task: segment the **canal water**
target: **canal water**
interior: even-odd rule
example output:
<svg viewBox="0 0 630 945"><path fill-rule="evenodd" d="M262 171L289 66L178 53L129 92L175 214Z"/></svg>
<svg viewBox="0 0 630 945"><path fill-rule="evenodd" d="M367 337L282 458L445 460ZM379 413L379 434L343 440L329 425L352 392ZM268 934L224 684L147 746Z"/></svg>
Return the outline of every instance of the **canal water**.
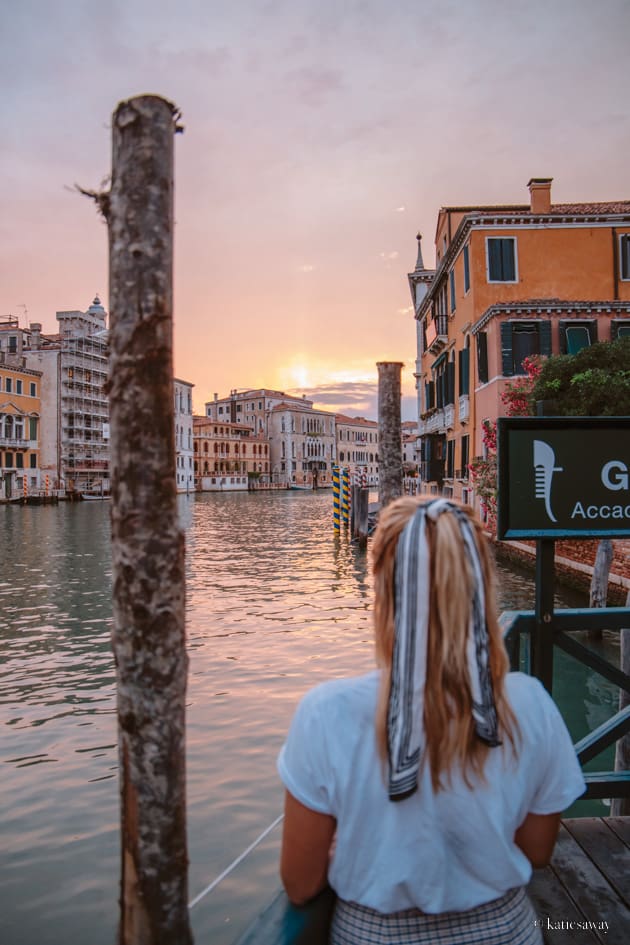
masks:
<svg viewBox="0 0 630 945"><path fill-rule="evenodd" d="M4 539L0 548L0 646L1 766L0 939L4 945L109 945L115 941L119 870L115 682L110 642L111 582L108 503L88 502L47 507L0 507ZM191 899L208 886L281 812L282 794L274 762L298 699L305 690L324 679L364 672L372 667L371 584L366 554L332 529L331 493L273 492L180 496L180 512L187 543L187 628L190 659L187 742L188 814ZM280 830L276 828L228 878L192 908L192 921L197 945L231 945L278 889L277 861ZM616 710L616 689L566 659L559 661L555 693L576 739ZM531 574L499 567L500 609L532 608L534 591ZM580 606L585 601L573 592L559 592L556 606Z"/></svg>

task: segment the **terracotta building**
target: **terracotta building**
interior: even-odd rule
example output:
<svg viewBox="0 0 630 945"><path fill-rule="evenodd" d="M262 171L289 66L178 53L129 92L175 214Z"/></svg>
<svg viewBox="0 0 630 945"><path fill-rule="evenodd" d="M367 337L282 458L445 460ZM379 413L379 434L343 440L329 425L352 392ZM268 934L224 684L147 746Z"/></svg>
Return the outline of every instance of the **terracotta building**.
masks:
<svg viewBox="0 0 630 945"><path fill-rule="evenodd" d="M552 203L550 178L532 178L529 183L530 203L501 206L446 206L439 211L435 239L436 269L425 268L419 236L417 265L408 278L414 304L418 344L416 369L422 478L427 489L473 502L467 466L474 456L483 454L482 421L495 419L503 413L501 394L508 382L524 372L523 361L526 356L577 352L581 347L630 333L630 201L559 204Z"/></svg>

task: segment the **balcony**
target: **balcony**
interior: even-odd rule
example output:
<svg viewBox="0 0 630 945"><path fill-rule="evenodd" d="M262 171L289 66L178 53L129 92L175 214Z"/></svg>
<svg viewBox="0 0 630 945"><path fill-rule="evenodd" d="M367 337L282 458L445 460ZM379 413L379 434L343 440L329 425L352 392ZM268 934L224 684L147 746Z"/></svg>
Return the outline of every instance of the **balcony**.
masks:
<svg viewBox="0 0 630 945"><path fill-rule="evenodd" d="M455 409L453 404L445 405L444 412L444 425L446 429L453 429L454 425L455 415Z"/></svg>
<svg viewBox="0 0 630 945"><path fill-rule="evenodd" d="M440 315L435 318L427 322L426 331L426 349L433 354L437 354L446 346L448 339L448 320L446 315Z"/></svg>
<svg viewBox="0 0 630 945"><path fill-rule="evenodd" d="M459 397L459 419L461 423L465 423L469 420L470 412L470 404L468 395L463 395Z"/></svg>
<svg viewBox="0 0 630 945"><path fill-rule="evenodd" d="M442 432L445 428L444 423L444 409L438 409L425 420L425 428L424 432L427 434L438 432Z"/></svg>
<svg viewBox="0 0 630 945"><path fill-rule="evenodd" d="M8 449L19 449L23 450L30 449L38 449L38 444L37 440L30 440L23 437L13 436L0 436L0 447Z"/></svg>
<svg viewBox="0 0 630 945"><path fill-rule="evenodd" d="M426 421L424 420L419 420L418 425L418 433L420 436L426 433Z"/></svg>

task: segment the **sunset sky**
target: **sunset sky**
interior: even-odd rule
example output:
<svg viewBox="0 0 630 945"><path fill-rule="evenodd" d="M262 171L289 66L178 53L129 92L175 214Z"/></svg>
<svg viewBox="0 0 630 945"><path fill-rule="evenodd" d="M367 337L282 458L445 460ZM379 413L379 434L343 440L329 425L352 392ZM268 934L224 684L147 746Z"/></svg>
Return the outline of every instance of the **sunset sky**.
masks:
<svg viewBox="0 0 630 945"><path fill-rule="evenodd" d="M86 309L97 291L107 308L107 233L91 202L72 191L75 184L97 189L110 170L110 115L120 100L145 92L166 96L182 110L185 133L176 140L175 373L195 384L194 407L233 388L266 387L305 392L328 409L376 417L376 361L403 361L403 418L414 417L415 330L406 275L415 265L417 230L422 231L425 262L432 265L436 213L442 204L527 202L530 176L553 176L553 201L629 199L630 110L628 106L629 0L444 0L119 0L4 0L0 10L1 143L0 153L0 316L43 322L44 331L56 331L56 310Z"/></svg>

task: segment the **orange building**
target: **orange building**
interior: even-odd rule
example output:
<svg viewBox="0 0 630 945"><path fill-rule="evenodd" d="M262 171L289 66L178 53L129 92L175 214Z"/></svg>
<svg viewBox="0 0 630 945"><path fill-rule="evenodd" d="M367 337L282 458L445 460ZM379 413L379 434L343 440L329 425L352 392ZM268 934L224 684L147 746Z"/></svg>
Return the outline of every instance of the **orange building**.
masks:
<svg viewBox="0 0 630 945"><path fill-rule="evenodd" d="M40 458L41 384L42 372L27 367L22 352L22 333L16 320L10 318L0 323L0 499L22 498L40 489Z"/></svg>
<svg viewBox="0 0 630 945"><path fill-rule="evenodd" d="M586 345L630 333L630 202L552 204L550 178L533 178L529 183L530 203L525 205L444 207L439 211L435 239L436 269L425 268L419 238L417 267L408 277L417 321L418 347L416 365L422 479L427 490L473 502L467 464L483 452L482 421L494 420L503 413L501 394L514 375L524 374L523 359L531 354L575 353Z"/></svg>
<svg viewBox="0 0 630 945"><path fill-rule="evenodd" d="M264 436L255 436L253 427L238 423L197 416L193 418L194 467L195 487L198 491L247 490L251 479L269 478L269 442Z"/></svg>

